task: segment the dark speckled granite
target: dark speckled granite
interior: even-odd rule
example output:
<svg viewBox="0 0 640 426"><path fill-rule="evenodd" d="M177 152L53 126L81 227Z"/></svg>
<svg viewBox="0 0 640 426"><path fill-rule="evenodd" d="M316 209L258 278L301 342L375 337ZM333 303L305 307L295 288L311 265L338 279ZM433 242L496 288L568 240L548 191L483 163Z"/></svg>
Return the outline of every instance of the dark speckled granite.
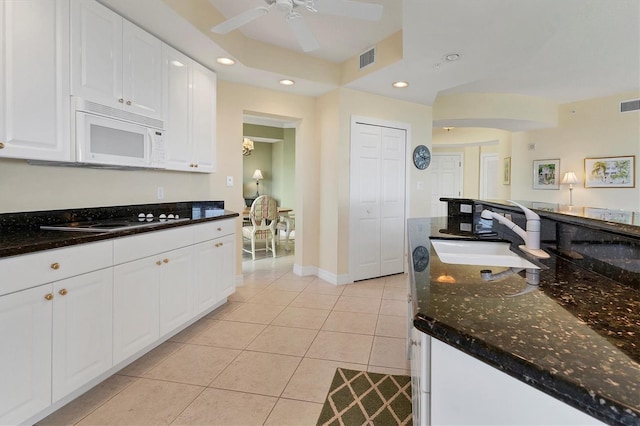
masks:
<svg viewBox="0 0 640 426"><path fill-rule="evenodd" d="M570 256L561 256L549 249L556 243L543 247L551 253L551 259L541 260L540 286L528 286L523 272L492 282L485 282L480 277L480 270L490 268L495 273L506 268L444 264L429 244L429 237L464 238L447 233L447 218L409 219L408 224L409 245L414 267L411 271L415 326L426 333L548 394L609 424L618 425L640 425L640 292L635 288L591 271ZM509 296L526 289L531 291L515 297Z"/></svg>
<svg viewBox="0 0 640 426"><path fill-rule="evenodd" d="M130 235L215 220L237 217L238 213L225 210L223 201L191 201L189 202L165 203L102 207L0 214L0 258L10 256L23 254ZM91 232L71 232L52 230L40 230L39 226L65 223L75 221L84 221L123 218L134 219L141 212L152 213L156 216L163 213L179 214L181 218L190 218L190 220L173 223L169 222L159 223L157 225L114 232L95 233Z"/></svg>

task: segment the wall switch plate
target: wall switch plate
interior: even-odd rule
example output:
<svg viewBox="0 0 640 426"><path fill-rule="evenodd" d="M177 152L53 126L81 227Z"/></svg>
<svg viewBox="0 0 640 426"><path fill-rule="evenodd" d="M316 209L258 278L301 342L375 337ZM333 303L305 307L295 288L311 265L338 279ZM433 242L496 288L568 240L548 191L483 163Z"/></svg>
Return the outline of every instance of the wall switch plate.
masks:
<svg viewBox="0 0 640 426"><path fill-rule="evenodd" d="M226 180L227 184L228 187L232 187L233 185L233 176L227 176Z"/></svg>
<svg viewBox="0 0 640 426"><path fill-rule="evenodd" d="M157 199L160 200L164 199L164 188L162 187L157 187Z"/></svg>

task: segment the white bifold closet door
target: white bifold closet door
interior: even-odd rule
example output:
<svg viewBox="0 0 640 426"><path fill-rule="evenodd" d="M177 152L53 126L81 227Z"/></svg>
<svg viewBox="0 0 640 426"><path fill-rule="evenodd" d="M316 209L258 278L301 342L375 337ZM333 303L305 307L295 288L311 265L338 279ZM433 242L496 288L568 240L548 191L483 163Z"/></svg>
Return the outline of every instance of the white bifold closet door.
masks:
<svg viewBox="0 0 640 426"><path fill-rule="evenodd" d="M404 272L405 220L405 194L406 130L354 122L351 135L350 234L351 275L354 281Z"/></svg>

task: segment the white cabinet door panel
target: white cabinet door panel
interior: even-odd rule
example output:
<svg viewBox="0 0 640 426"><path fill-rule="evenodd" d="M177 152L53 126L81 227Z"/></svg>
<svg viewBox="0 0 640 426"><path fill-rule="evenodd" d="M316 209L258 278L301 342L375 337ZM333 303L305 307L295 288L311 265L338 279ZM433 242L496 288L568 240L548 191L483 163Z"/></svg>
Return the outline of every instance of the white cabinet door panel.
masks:
<svg viewBox="0 0 640 426"><path fill-rule="evenodd" d="M431 420L434 425L482 424L489 425L602 425L603 423L572 407L436 339L431 339L432 358L431 409Z"/></svg>
<svg viewBox="0 0 640 426"><path fill-rule="evenodd" d="M122 66L122 27L123 19L118 15L95 1L79 0L74 0L72 4L72 29L71 34L72 56L72 88L73 94L114 108L122 109L122 104L118 100L123 98Z"/></svg>
<svg viewBox="0 0 640 426"><path fill-rule="evenodd" d="M174 330L192 318L193 279L194 271L194 258L192 246L162 254L162 264L159 288L160 302L159 312L160 335L162 336Z"/></svg>
<svg viewBox="0 0 640 426"><path fill-rule="evenodd" d="M215 275L216 285L216 292L218 301L222 300L235 292L235 255L236 239L235 234L219 238L215 240L217 245L215 253L215 258L217 266L217 274Z"/></svg>
<svg viewBox="0 0 640 426"><path fill-rule="evenodd" d="M157 340L159 336L159 282L162 262L160 258L151 257L119 265L114 268L113 326L113 363L116 364Z"/></svg>
<svg viewBox="0 0 640 426"><path fill-rule="evenodd" d="M192 90L193 102L193 159L196 166L194 171L210 173L216 171L216 75L211 71L194 62L193 75L193 86Z"/></svg>
<svg viewBox="0 0 640 426"><path fill-rule="evenodd" d="M162 119L162 45L161 41L128 21L123 20L123 89L125 101L124 108L129 111L150 117Z"/></svg>
<svg viewBox="0 0 640 426"><path fill-rule="evenodd" d="M164 136L165 144L166 165L168 169L191 171L192 157L192 125L191 119L192 113L191 100L192 96L190 87L192 75L193 61L181 53L167 45L163 44L163 74L164 116L166 127Z"/></svg>
<svg viewBox="0 0 640 426"><path fill-rule="evenodd" d="M53 300L47 300L44 296L52 294L52 285L45 285L0 297L0 424L18 424L51 404L51 326Z"/></svg>
<svg viewBox="0 0 640 426"><path fill-rule="evenodd" d="M55 294L53 316L53 402L55 402L109 369L112 365L112 309L113 287L113 267L101 270L54 283L53 294Z"/></svg>
<svg viewBox="0 0 640 426"><path fill-rule="evenodd" d="M69 60L69 0L46 1L32 0L0 1L0 106L0 157L22 158L39 160L72 161L69 120L70 109Z"/></svg>
<svg viewBox="0 0 640 426"><path fill-rule="evenodd" d="M216 256L218 252L217 240L211 240L194 245L194 252L195 259L194 272L193 302L195 315L202 313L216 304L218 300L216 288L217 274L217 265Z"/></svg>

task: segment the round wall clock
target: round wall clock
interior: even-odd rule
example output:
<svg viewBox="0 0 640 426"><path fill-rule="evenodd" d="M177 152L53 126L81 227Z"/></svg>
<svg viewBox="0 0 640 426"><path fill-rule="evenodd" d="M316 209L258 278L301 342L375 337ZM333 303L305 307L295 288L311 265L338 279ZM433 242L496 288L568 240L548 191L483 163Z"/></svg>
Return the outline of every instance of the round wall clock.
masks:
<svg viewBox="0 0 640 426"><path fill-rule="evenodd" d="M429 149L424 145L418 145L413 152L413 160L415 167L421 170L425 169L429 166L431 159L431 154Z"/></svg>

